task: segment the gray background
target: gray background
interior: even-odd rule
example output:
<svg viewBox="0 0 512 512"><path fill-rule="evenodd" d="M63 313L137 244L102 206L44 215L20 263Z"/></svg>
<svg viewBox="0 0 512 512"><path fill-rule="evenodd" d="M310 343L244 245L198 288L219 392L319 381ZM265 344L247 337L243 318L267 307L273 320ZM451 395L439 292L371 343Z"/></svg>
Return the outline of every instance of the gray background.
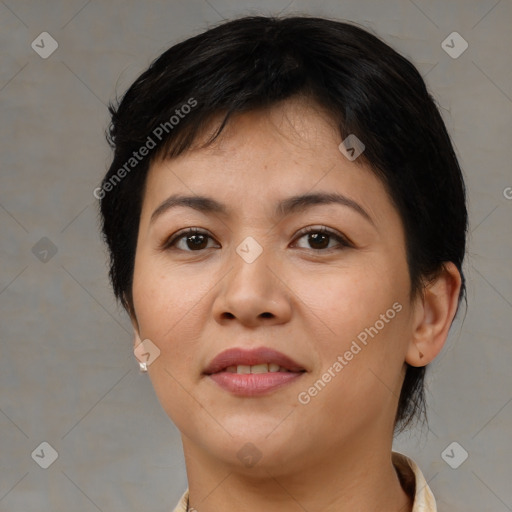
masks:
<svg viewBox="0 0 512 512"><path fill-rule="evenodd" d="M469 307L464 322L457 318L441 356L429 368L427 380L430 428L417 428L395 440L395 448L415 458L430 484L441 512L512 511L512 381L511 377L512 253L512 193L512 77L510 51L512 47L512 4L510 0L458 1L271 1L198 0L176 1L37 1L0 0L0 153L0 340L0 511L171 511L187 484L179 433L159 405L147 375L140 374L132 350L131 326L125 313L116 305L107 281L106 253L99 236L97 205L92 193L109 164L110 152L103 135L108 121L106 103L120 93L167 47L226 18L247 13L306 13L351 20L368 28L416 64L440 107L467 179L471 229L466 267ZM440 454L454 440L470 454L457 469L452 469ZM45 60L30 45L45 30L58 42L58 50ZM455 30L470 44L459 58L449 56L440 44ZM48 442L59 454L55 462L45 470L36 462L41 442ZM461 458L462 448L449 452L453 461Z"/></svg>

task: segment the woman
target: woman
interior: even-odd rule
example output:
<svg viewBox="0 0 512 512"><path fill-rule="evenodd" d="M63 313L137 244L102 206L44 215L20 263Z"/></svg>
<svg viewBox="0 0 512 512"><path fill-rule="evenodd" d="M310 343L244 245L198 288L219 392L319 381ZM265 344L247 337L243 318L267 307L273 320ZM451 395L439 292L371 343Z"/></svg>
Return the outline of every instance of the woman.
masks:
<svg viewBox="0 0 512 512"><path fill-rule="evenodd" d="M416 68L375 36L351 24L311 17L248 17L227 22L167 49L134 83L117 106L110 105L112 117L108 138L116 154L96 196L101 200L103 231L111 256L110 275L114 292L129 314L134 328L134 352L143 372L147 370L161 405L181 432L189 486L174 510L221 511L436 511L435 499L415 461L392 450L393 435L424 414L423 380L426 366L440 353L464 293L463 263L467 225L463 177L443 121Z"/></svg>

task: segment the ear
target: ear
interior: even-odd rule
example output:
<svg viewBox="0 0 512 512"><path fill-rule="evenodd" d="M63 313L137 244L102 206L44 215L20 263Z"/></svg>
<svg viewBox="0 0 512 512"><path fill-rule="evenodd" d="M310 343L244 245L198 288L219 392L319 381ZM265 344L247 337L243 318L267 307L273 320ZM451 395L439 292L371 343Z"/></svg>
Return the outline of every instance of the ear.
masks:
<svg viewBox="0 0 512 512"><path fill-rule="evenodd" d="M461 286L461 275L453 262L445 262L441 271L437 277L426 285L422 295L416 300L414 315L413 336L408 347L405 360L409 365L417 367L425 366L436 358L442 349L447 338L450 327L457 310L458 299Z"/></svg>

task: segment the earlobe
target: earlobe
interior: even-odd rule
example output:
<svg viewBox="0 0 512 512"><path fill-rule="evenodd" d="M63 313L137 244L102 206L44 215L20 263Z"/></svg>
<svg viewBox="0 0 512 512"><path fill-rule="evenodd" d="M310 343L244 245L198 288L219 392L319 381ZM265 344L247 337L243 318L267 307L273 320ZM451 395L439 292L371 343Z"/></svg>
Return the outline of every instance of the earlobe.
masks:
<svg viewBox="0 0 512 512"><path fill-rule="evenodd" d="M456 313L461 285L461 276L456 266L451 262L446 262L437 277L427 284L423 291L422 297L417 300L412 338L408 347L405 360L409 365L417 367L425 366L434 360L441 351L447 338L449 330Z"/></svg>

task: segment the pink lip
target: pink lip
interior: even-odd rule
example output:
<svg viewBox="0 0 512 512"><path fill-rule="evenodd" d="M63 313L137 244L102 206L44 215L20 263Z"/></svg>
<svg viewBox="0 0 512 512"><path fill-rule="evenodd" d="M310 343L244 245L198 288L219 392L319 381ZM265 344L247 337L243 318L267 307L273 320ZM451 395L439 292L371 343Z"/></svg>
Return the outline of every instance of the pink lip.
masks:
<svg viewBox="0 0 512 512"><path fill-rule="evenodd" d="M222 388L238 396L255 396L267 393L283 386L301 377L301 375L307 371L291 358L279 352L267 347L262 347L250 350L239 348L234 348L226 350L217 355L205 369L204 373ZM225 371L227 367L241 365L251 366L265 363L274 363L290 371L287 372L271 372L259 374L238 374Z"/></svg>
<svg viewBox="0 0 512 512"><path fill-rule="evenodd" d="M257 374L241 374L225 372L220 372L208 376L222 388L238 396L257 396L267 393L283 386L301 377L304 372L297 373L293 372L280 372Z"/></svg>
<svg viewBox="0 0 512 512"><path fill-rule="evenodd" d="M220 372L230 366L243 365L249 365L249 366L266 363L274 363L292 372L300 372L306 370L289 357L273 349L266 347L261 347L256 349L231 348L224 351L219 354L212 360L204 371L205 374L210 375Z"/></svg>

